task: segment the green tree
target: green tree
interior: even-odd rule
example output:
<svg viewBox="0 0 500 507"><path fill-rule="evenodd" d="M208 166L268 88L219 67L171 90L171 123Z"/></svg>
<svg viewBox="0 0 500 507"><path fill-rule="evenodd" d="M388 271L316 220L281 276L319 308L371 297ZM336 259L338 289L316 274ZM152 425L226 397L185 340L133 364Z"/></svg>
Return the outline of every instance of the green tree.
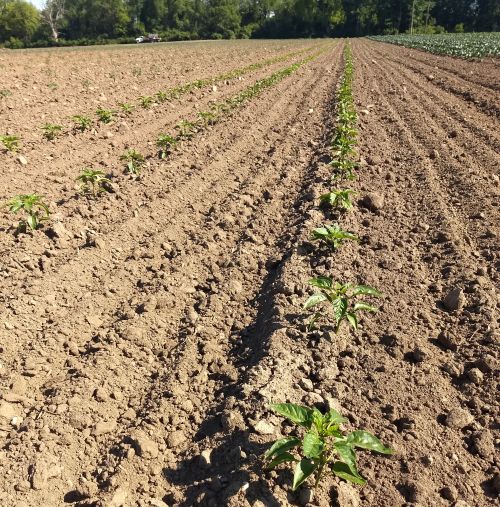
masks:
<svg viewBox="0 0 500 507"><path fill-rule="evenodd" d="M26 42L28 42L40 26L40 15L37 9L29 2L22 0L0 0L0 41L4 42L14 38Z"/></svg>
<svg viewBox="0 0 500 507"><path fill-rule="evenodd" d="M207 15L206 34L208 37L219 38L233 38L237 36L239 32L241 20L241 17L237 0L208 0L207 9Z"/></svg>

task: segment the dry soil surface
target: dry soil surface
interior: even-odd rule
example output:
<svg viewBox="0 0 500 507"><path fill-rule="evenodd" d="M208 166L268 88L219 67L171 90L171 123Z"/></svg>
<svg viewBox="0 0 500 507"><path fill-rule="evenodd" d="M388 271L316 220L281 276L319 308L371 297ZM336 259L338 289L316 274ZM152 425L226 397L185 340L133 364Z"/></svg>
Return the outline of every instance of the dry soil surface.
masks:
<svg viewBox="0 0 500 507"><path fill-rule="evenodd" d="M500 487L497 462L498 280L499 98L489 80L500 67L497 62L466 62L361 39L351 41L355 69L354 94L359 116L359 167L353 211L341 214L319 207L319 195L330 189L329 144L335 121L335 95L342 71L344 41L329 42L329 49L219 123L194 136L164 161L155 157L154 136L209 104L213 92L202 90L155 109L150 126L138 121L129 130L115 123L108 136L89 133L92 142L79 138L29 151L27 166L20 166L12 155L2 154L1 197L41 189L51 200L52 221L33 234L14 236L12 215L1 214L0 359L0 505L21 507L73 505L110 507L183 506L440 506L470 507L495 505ZM359 468L369 482L360 490L329 476L314 495L306 487L292 494L290 470L264 471L263 454L273 440L293 429L268 409L269 403L286 401L339 409L349 420L348 428L367 428L396 450L390 457L360 453ZM357 335L346 330L335 335L327 325L310 333L304 325L311 314L301 308L311 290L306 281L317 274L372 285L384 292L377 314L366 317ZM95 199L76 196L72 183L77 170L91 162L113 175L113 192ZM310 229L335 221L362 239L331 253L310 242ZM124 177L118 156L129 146L147 152L148 164L139 180ZM261 77L296 61L298 57L225 84L220 97L229 97ZM246 56L250 63L270 56L249 43ZM289 41L275 47L274 56L305 47ZM48 174L42 157L53 160L58 174Z"/></svg>

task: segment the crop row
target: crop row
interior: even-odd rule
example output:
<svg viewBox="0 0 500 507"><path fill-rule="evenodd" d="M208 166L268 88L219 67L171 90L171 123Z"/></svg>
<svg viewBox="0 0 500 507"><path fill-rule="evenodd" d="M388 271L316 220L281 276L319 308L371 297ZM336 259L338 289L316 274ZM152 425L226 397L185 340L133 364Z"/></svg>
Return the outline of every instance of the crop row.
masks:
<svg viewBox="0 0 500 507"><path fill-rule="evenodd" d="M377 41L386 42L407 47L424 50L433 53L468 58L491 56L500 56L500 32L492 32L490 33L440 34L417 34L413 35L403 34L397 35L375 36L369 37Z"/></svg>
<svg viewBox="0 0 500 507"><path fill-rule="evenodd" d="M212 77L196 80L164 90L159 91L153 95L145 95L138 97L134 103L121 103L113 109L98 107L95 112L95 119L85 115L72 115L71 120L71 125L53 124L48 123L40 127L43 137L48 140L53 140L64 133L70 133L77 134L95 128L98 124L110 124L117 115L130 116L137 108L148 109L154 105L171 101L177 99L186 94L195 90L215 85L221 82L235 79L244 75L293 58L314 50L317 46L310 47L278 56L224 73ZM21 139L15 135L0 135L0 141L6 151L14 152L18 150Z"/></svg>
<svg viewBox="0 0 500 507"><path fill-rule="evenodd" d="M295 63L275 72L266 78L260 79L231 98L212 104L208 111L199 111L196 118L192 120L181 120L176 126L177 134L162 133L157 136L156 141L157 154L161 160L168 157L186 141L209 126L214 125L236 109L257 96L267 89L275 85L298 70L302 66L316 58L327 50L327 46ZM42 196L34 193L16 195L1 207L7 207L10 212L16 214L22 212L23 216L17 227L17 233L23 233L36 230L45 222L50 219L50 211ZM111 190L112 186L111 175L107 175L101 169L84 168L76 178L81 193L95 199L102 193ZM135 179L139 178L148 158L153 158L155 154L144 155L134 149L130 149L120 157L124 164L124 171Z"/></svg>
<svg viewBox="0 0 500 507"><path fill-rule="evenodd" d="M295 463L292 487L294 491L310 477L314 478L315 489L324 476L333 474L344 480L361 485L366 482L358 470L356 462L356 449L365 449L391 455L392 449L384 446L377 437L363 430L357 430L346 434L342 426L347 420L340 413L333 409L323 413L315 407L310 407L289 403L272 404L271 409L306 430L303 438L288 436L275 442L265 455L269 469L284 463ZM356 331L360 312L375 312L377 308L358 298L363 297L380 297L381 293L373 287L336 281L329 276L318 276L308 281L317 291L308 298L304 305L305 310L314 308L314 313L307 324L310 331L322 319L333 323L333 332L338 333L344 322ZM332 159L330 163L332 170L331 181L339 184L354 179L356 166L357 120L352 90L353 62L350 47L346 44L344 52L344 73L337 95L337 121L331 144ZM341 229L337 223L316 228L311 231L311 240L323 242L329 251L338 249L344 241L359 241L357 236ZM319 205L334 208L340 215L352 207L350 196L352 190L348 188L337 188L321 196Z"/></svg>

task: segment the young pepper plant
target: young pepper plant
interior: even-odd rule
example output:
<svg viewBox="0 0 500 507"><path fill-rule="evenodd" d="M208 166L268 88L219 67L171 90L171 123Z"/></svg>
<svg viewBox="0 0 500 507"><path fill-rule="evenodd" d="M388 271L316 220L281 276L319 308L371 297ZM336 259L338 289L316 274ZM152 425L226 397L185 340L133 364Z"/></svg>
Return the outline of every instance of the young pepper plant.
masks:
<svg viewBox="0 0 500 507"><path fill-rule="evenodd" d="M95 198L100 192L107 191L106 185L112 183L105 175L103 171L99 170L95 170L88 168L84 168L81 173L76 179L80 184L80 189L82 193L92 193Z"/></svg>
<svg viewBox="0 0 500 507"><path fill-rule="evenodd" d="M18 136L8 135L0 135L0 141L4 146L6 150L7 151L16 152L18 148L19 138Z"/></svg>
<svg viewBox="0 0 500 507"><path fill-rule="evenodd" d="M270 469L287 462L296 463L292 486L293 492L312 475L315 489L326 474L331 473L342 479L362 486L366 481L358 471L356 460L356 449L365 449L388 455L393 453L392 449L384 446L377 437L366 431L358 430L346 434L340 425L348 421L333 409L324 414L317 409L289 403L271 405L271 409L298 425L306 429L306 435L301 439L294 436L288 436L275 442L265 455ZM300 447L303 456L300 460L289 451Z"/></svg>
<svg viewBox="0 0 500 507"><path fill-rule="evenodd" d="M326 225L323 227L316 228L312 230L311 237L312 241L319 240L323 242L332 249L336 249L340 247L345 240L351 240L359 242L359 237L352 233L343 230L336 224L331 225Z"/></svg>
<svg viewBox="0 0 500 507"><path fill-rule="evenodd" d="M340 327L343 321L347 321L350 326L356 330L358 327L358 313L362 311L374 312L378 309L363 301L356 301L357 296L366 296L379 297L383 295L376 289L365 285L342 284L338 282L334 282L332 278L320 276L309 280L309 284L321 290L310 296L304 305L304 309L309 309L325 302L333 314L334 324L334 332L338 333ZM318 311L314 315L309 325L310 328L323 314Z"/></svg>
<svg viewBox="0 0 500 507"><path fill-rule="evenodd" d="M41 221L49 220L50 214L48 205L43 201L43 197L37 194L27 194L25 195L17 195L12 198L5 204L1 207L8 207L10 212L16 214L22 210L27 215L26 218L20 221L18 227L18 231L26 231L27 226L32 230L38 229Z"/></svg>
<svg viewBox="0 0 500 507"><path fill-rule="evenodd" d="M324 194L320 196L320 204L327 205L337 208L348 210L352 208L352 202L349 196L355 192L350 189L344 189L342 190L334 190Z"/></svg>

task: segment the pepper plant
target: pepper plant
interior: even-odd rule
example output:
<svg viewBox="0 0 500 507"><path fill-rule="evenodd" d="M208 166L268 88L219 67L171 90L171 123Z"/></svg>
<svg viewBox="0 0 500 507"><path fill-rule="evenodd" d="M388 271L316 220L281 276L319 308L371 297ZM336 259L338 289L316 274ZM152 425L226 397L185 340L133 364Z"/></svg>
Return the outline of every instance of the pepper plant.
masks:
<svg viewBox="0 0 500 507"><path fill-rule="evenodd" d="M41 222L49 219L50 213L48 205L43 201L43 197L37 194L27 194L23 195L17 195L12 198L5 204L1 207L8 207L10 212L16 214L21 211L23 211L27 217L19 222L18 229L20 231L25 231L28 227L32 230L37 230Z"/></svg>
<svg viewBox="0 0 500 507"><path fill-rule="evenodd" d="M98 118L101 122L106 124L111 122L113 118L114 111L104 109L100 107L96 110L96 114Z"/></svg>
<svg viewBox="0 0 500 507"><path fill-rule="evenodd" d="M101 192L107 191L106 185L112 182L105 175L103 171L99 170L95 170L88 168L84 168L81 173L76 179L80 184L80 190L84 193L92 193L95 197Z"/></svg>
<svg viewBox="0 0 500 507"><path fill-rule="evenodd" d="M311 236L311 240L319 240L323 242L332 249L336 249L340 247L345 240L359 241L359 237L352 233L343 230L336 224L331 225L325 225L325 226L313 229Z"/></svg>
<svg viewBox="0 0 500 507"><path fill-rule="evenodd" d="M159 154L160 158L165 159L172 150L178 143L178 140L174 137L168 134L161 134L157 139L156 144L160 150Z"/></svg>
<svg viewBox="0 0 500 507"><path fill-rule="evenodd" d="M322 478L328 474L332 474L340 478L355 484L363 485L367 482L358 471L356 460L356 449L365 449L387 455L394 453L392 449L384 446L378 438L365 430L358 430L346 433L341 426L348 421L338 412L332 409L323 414L318 409L289 403L271 405L271 409L307 431L303 438L288 436L275 442L265 455L268 464L268 468L272 469L283 463L295 463L295 468L292 486L294 491L310 477L314 478L314 488L318 486Z"/></svg>
<svg viewBox="0 0 500 507"><path fill-rule="evenodd" d="M72 118L75 123L75 127L82 132L87 131L85 130L91 129L90 128L92 124L92 120L88 117L80 115L76 115L72 117Z"/></svg>
<svg viewBox="0 0 500 507"><path fill-rule="evenodd" d="M331 311L334 323L334 332L338 333L340 327L343 321L346 321L355 331L358 327L358 314L363 311L370 312L374 312L378 309L363 301L357 301L358 296L365 296L378 297L383 296L377 289L364 285L343 284L339 282L335 282L329 277L319 276L308 281L310 285L320 290L309 297L304 306L306 310L317 306L321 304ZM313 316L309 324L309 328L313 326L323 314L318 310ZM329 314L324 315L328 318Z"/></svg>
<svg viewBox="0 0 500 507"><path fill-rule="evenodd" d="M58 134L62 131L62 127L61 125L49 124L46 124L40 128L44 131L44 137L49 140L52 140L56 138Z"/></svg>
<svg viewBox="0 0 500 507"><path fill-rule="evenodd" d="M15 152L18 148L18 144L20 139L18 136L8 135L0 135L0 141L4 146L7 152L8 151Z"/></svg>
<svg viewBox="0 0 500 507"><path fill-rule="evenodd" d="M352 202L350 196L354 191L350 189L342 189L338 190L333 190L320 196L320 203L325 205L329 205L335 208L343 209L348 210L352 208Z"/></svg>
<svg viewBox="0 0 500 507"><path fill-rule="evenodd" d="M130 149L124 154L119 158L126 162L127 171L131 174L137 176L141 175L140 174L141 169L145 162L144 156L140 153L133 149Z"/></svg>

